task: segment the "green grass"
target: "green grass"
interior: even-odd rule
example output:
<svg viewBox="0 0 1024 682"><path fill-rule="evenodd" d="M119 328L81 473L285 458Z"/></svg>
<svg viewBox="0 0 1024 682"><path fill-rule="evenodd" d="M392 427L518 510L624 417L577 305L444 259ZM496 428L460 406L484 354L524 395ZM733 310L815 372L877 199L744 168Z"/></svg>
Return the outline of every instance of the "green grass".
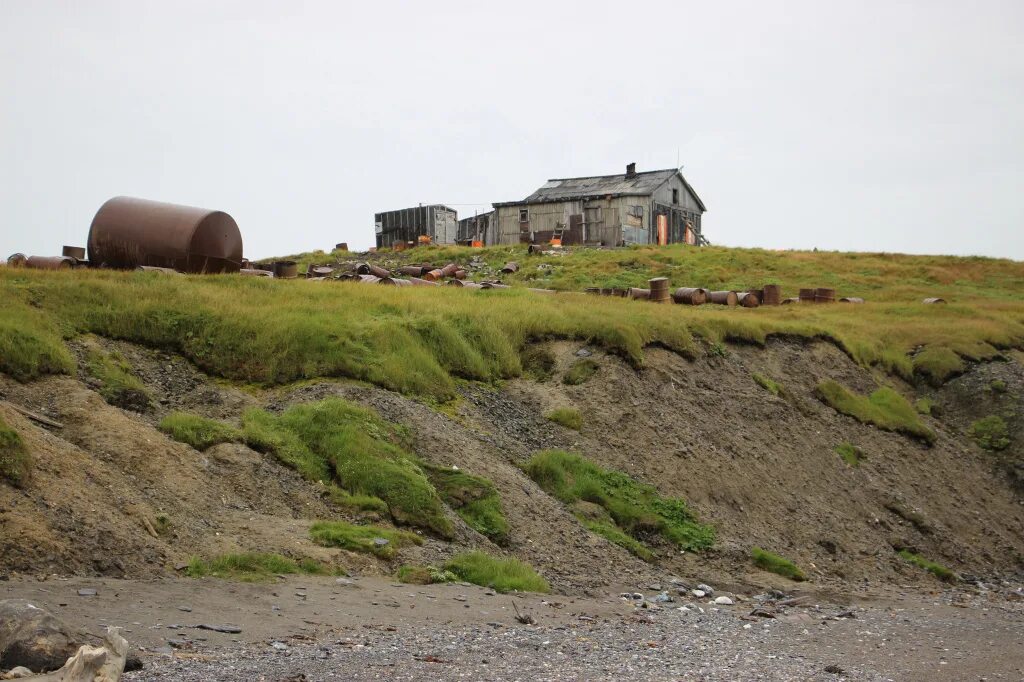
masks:
<svg viewBox="0 0 1024 682"><path fill-rule="evenodd" d="M793 562L787 559L757 547L754 547L751 552L751 557L755 565L764 570L777 574L795 581L805 581L806 577L802 570Z"/></svg>
<svg viewBox="0 0 1024 682"><path fill-rule="evenodd" d="M0 417L0 479L19 487L24 486L30 478L32 463L31 457L20 435Z"/></svg>
<svg viewBox="0 0 1024 682"><path fill-rule="evenodd" d="M528 564L513 558L497 558L478 551L460 553L448 561L444 568L465 581L490 588L503 593L512 591L535 592L547 593L550 589L549 584Z"/></svg>
<svg viewBox="0 0 1024 682"><path fill-rule="evenodd" d="M552 377L556 362L550 351L538 344L532 344L525 347L522 351L520 357L523 375L539 382L546 381Z"/></svg>
<svg viewBox="0 0 1024 682"><path fill-rule="evenodd" d="M243 553L223 555L207 561L193 556L184 574L194 578L198 578L207 576L249 582L258 582L270 580L279 575L291 574L324 575L337 574L336 570L312 559L303 559L299 561L274 553Z"/></svg>
<svg viewBox="0 0 1024 682"><path fill-rule="evenodd" d="M333 504L350 512L367 512L384 515L388 515L389 511L387 503L377 497L370 495L353 494L340 488L336 485L330 484L327 490L328 498Z"/></svg>
<svg viewBox="0 0 1024 682"><path fill-rule="evenodd" d="M640 541L628 535L613 523L597 521L583 520L584 526L590 531L625 549L642 560L649 562L653 561L654 555L652 551Z"/></svg>
<svg viewBox="0 0 1024 682"><path fill-rule="evenodd" d="M313 541L323 546L334 547L356 552L367 553L385 559L393 559L399 548L413 544L422 544L422 538L411 532L375 526L362 526L340 521L318 521L310 527L310 536ZM377 542L382 539L387 540L384 544Z"/></svg>
<svg viewBox="0 0 1024 682"><path fill-rule="evenodd" d="M899 551L900 557L910 563L931 573L938 579L948 582L957 582L957 575L952 571L944 566L905 549Z"/></svg>
<svg viewBox="0 0 1024 682"><path fill-rule="evenodd" d="M85 368L90 375L101 382L99 392L106 402L116 406L139 411L144 411L152 405L152 398L142 382L134 373L124 357L116 352L107 352L90 342L87 346Z"/></svg>
<svg viewBox="0 0 1024 682"><path fill-rule="evenodd" d="M859 466L860 462L864 457L862 449L847 442L843 442L835 447L835 450L847 465L855 468Z"/></svg>
<svg viewBox="0 0 1024 682"><path fill-rule="evenodd" d="M998 415L991 415L973 422L969 428L969 434L983 449L994 451L1005 450L1010 444L1009 429L1003 418Z"/></svg>
<svg viewBox="0 0 1024 682"><path fill-rule="evenodd" d="M758 373L753 373L752 377L757 384L775 396L780 396L783 392L783 387L778 383L772 379Z"/></svg>
<svg viewBox="0 0 1024 682"><path fill-rule="evenodd" d="M402 565L396 573L396 578L402 583L422 585L444 583L457 581L459 578L452 572L444 569L440 569L433 566L409 565Z"/></svg>
<svg viewBox="0 0 1024 682"><path fill-rule="evenodd" d="M241 440L241 432L228 424L194 414L177 411L169 414L160 421L158 428L175 440L189 445L197 450L203 451L217 444Z"/></svg>
<svg viewBox="0 0 1024 682"><path fill-rule="evenodd" d="M555 423L576 431L580 431L582 427L582 414L576 408L560 407L550 411L545 414L545 418Z"/></svg>
<svg viewBox="0 0 1024 682"><path fill-rule="evenodd" d="M992 392L997 394L1001 394L1007 392L1008 388L1006 382L998 379L995 379L990 382L989 387Z"/></svg>
<svg viewBox="0 0 1024 682"><path fill-rule="evenodd" d="M596 374L600 367L596 361L588 358L576 360L570 368L563 376L563 383L567 385L580 385L588 381Z"/></svg>
<svg viewBox="0 0 1024 682"><path fill-rule="evenodd" d="M654 344L691 357L730 340L762 344L772 335L833 341L859 363L912 379L917 375L946 379L961 361L995 358L1002 348L1024 347L1024 264L993 259L764 251L744 249L661 247L575 251L566 256L528 259L519 246L479 250L430 248L384 258L466 262L475 255L489 263L512 259L531 264L509 278L519 289L483 291L438 287L394 288L335 282L279 281L231 276L158 277L149 273L84 270L61 272L0 268L0 370L20 380L73 370L74 363L62 340L91 333L179 353L213 376L249 383L272 385L319 377L348 377L405 393L446 401L456 396L455 379L493 381L523 375L520 350L539 339L569 339L601 347L641 367L644 347ZM629 286L659 275L669 276L673 284L737 289L768 281L782 282L787 295L804 286L827 286L869 300L865 306L815 305L729 309L719 306L657 306L620 299L572 294L541 297L520 287L525 284L577 291L589 285ZM940 295L952 302L946 306L921 306L923 295ZM552 265L550 271L538 271L536 264Z"/></svg>
<svg viewBox="0 0 1024 682"><path fill-rule="evenodd" d="M428 478L444 501L472 528L499 545L505 545L508 541L509 525L505 517L498 492L491 480L448 467L441 467L420 463Z"/></svg>
<svg viewBox="0 0 1024 682"><path fill-rule="evenodd" d="M889 387L882 387L865 397L851 391L835 381L827 380L817 385L817 394L825 402L838 411L854 418L863 423L872 424L884 430L899 432L919 439L929 444L934 443L936 437L933 431L922 424L914 407L899 393Z"/></svg>
<svg viewBox="0 0 1024 682"><path fill-rule="evenodd" d="M322 401L293 405L279 415L252 408L243 415L243 437L253 449L270 452L311 480L332 482L352 495L377 498L387 504L389 515L398 524L420 527L443 537L450 537L452 529L445 515L441 499L409 450L409 436L402 427L385 421L372 411L340 398L329 398Z"/></svg>
<svg viewBox="0 0 1024 682"><path fill-rule="evenodd" d="M932 399L925 397L915 400L914 405L915 409L920 415L931 416L937 407L937 403Z"/></svg>
<svg viewBox="0 0 1024 682"><path fill-rule="evenodd" d="M701 525L682 499L661 497L652 486L640 483L622 473L607 470L576 454L552 450L536 453L524 467L525 471L541 488L567 505L572 505L582 500L602 507L621 531L641 542L650 537L660 537L679 548L691 551L698 551L709 548L714 543L714 530L709 526Z"/></svg>

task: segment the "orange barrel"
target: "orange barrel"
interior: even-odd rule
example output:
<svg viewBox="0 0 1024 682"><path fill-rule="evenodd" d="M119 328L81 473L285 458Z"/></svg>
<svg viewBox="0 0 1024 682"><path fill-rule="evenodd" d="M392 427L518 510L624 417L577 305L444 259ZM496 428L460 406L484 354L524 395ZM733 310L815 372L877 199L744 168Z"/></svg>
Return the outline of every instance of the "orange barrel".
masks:
<svg viewBox="0 0 1024 682"><path fill-rule="evenodd" d="M738 292L736 295L738 304L743 307L748 308L755 308L760 305L757 296L751 292Z"/></svg>
<svg viewBox="0 0 1024 682"><path fill-rule="evenodd" d="M460 269L455 272L453 276L458 280L462 280L466 279L468 273L464 270Z"/></svg>
<svg viewBox="0 0 1024 682"><path fill-rule="evenodd" d="M735 291L714 291L709 294L708 298L711 303L720 305L735 306L738 302L738 298Z"/></svg>
<svg viewBox="0 0 1024 682"><path fill-rule="evenodd" d="M440 279L443 279L443 275L441 269L435 269L426 272L422 274L422 278L431 281L436 281Z"/></svg>
<svg viewBox="0 0 1024 682"><path fill-rule="evenodd" d="M707 303L708 294L707 290L700 288L683 287L676 289L672 296L673 300L678 304L694 305L695 306Z"/></svg>
<svg viewBox="0 0 1024 682"><path fill-rule="evenodd" d="M671 300L671 296L669 288L669 278L661 277L649 279L650 301L656 303L666 303Z"/></svg>
<svg viewBox="0 0 1024 682"><path fill-rule="evenodd" d="M440 269L443 277L448 278L453 277L459 269L458 265L453 263L449 263Z"/></svg>
<svg viewBox="0 0 1024 682"><path fill-rule="evenodd" d="M763 291L762 304L767 305L780 305L782 301L781 286L777 284L765 284Z"/></svg>

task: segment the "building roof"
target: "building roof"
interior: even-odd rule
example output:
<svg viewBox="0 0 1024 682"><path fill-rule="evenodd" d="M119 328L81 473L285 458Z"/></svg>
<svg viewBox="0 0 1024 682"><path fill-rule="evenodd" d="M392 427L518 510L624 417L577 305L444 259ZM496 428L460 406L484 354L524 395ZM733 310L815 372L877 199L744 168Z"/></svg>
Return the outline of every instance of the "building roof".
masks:
<svg viewBox="0 0 1024 682"><path fill-rule="evenodd" d="M613 175L551 179L522 201L494 203L494 207L539 203L549 203L612 196L645 196L651 194L678 173L684 184L696 200L702 211L706 211L705 206L693 189L676 168L639 172L629 177L625 173Z"/></svg>

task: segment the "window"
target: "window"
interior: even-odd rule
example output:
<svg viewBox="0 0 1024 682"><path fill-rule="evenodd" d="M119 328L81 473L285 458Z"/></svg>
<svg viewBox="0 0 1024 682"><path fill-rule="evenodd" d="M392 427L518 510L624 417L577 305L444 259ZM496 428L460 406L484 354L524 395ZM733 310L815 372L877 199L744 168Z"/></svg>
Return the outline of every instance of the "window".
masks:
<svg viewBox="0 0 1024 682"><path fill-rule="evenodd" d="M519 209L519 222L524 223L529 222L529 210L525 208Z"/></svg>
<svg viewBox="0 0 1024 682"><path fill-rule="evenodd" d="M628 215L634 217L639 218L643 218L643 206L638 205L636 206L628 206Z"/></svg>
<svg viewBox="0 0 1024 682"><path fill-rule="evenodd" d="M678 203L679 205L679 191L677 188L673 188L672 191L672 203L677 205Z"/></svg>

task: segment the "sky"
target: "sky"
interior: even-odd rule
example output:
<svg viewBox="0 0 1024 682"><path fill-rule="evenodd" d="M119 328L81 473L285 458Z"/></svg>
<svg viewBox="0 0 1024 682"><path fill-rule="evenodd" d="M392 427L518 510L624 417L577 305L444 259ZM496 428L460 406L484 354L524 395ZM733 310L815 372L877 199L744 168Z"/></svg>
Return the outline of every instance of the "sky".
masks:
<svg viewBox="0 0 1024 682"><path fill-rule="evenodd" d="M246 256L257 258L330 248L340 241L359 249L373 245L375 212L429 203L449 204L463 217L488 210L491 202L522 199L550 178L619 173L632 161L640 171L680 166L708 208L702 226L711 243L733 246L982 255L1024 260L1024 2L868 1L857 2L783 1L481 2L341 2L0 0L0 251L55 256L63 244L84 245L92 217L105 199L126 195L227 211L241 226Z"/></svg>

